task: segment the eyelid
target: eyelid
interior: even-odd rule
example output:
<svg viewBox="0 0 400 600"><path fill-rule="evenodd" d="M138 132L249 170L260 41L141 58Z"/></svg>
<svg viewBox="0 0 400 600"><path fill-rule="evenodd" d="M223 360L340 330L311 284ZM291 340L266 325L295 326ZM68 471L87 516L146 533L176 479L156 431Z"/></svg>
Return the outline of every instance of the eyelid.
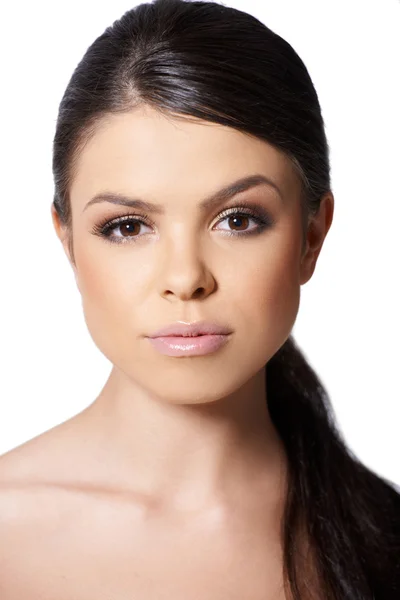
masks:
<svg viewBox="0 0 400 600"><path fill-rule="evenodd" d="M260 202L245 199L237 203L233 203L225 208L219 211L216 216L219 217L224 216L231 211L238 210L246 211L247 210L253 211L262 218L271 220L271 210L263 207ZM152 226L156 225L154 221L148 214L138 212L138 209L130 209L125 207L124 213L116 217L105 217L98 225L98 227L103 227L108 224L118 222L129 217L133 219L143 220Z"/></svg>
<svg viewBox="0 0 400 600"><path fill-rule="evenodd" d="M261 232L275 224L275 219L271 215L270 211L266 209L261 205L253 201L248 201L241 204L236 204L227 207L218 213L216 224L233 214L242 214L248 216L257 222L257 229L246 232L232 232L227 234L239 237L243 237L257 231ZM139 214L128 209L123 215L111 219L107 217L93 227L91 232L106 239L111 243L127 243L135 241L144 236L140 235L130 237L116 236L108 233L125 222L135 221L137 223L152 227L154 223L147 214ZM122 239L126 241L115 242L115 238Z"/></svg>
<svg viewBox="0 0 400 600"><path fill-rule="evenodd" d="M150 226L154 225L149 216L145 214L141 215L136 213L126 213L123 215L110 219L106 219L95 226L96 230L104 230L105 228L110 229L117 226L122 223L132 221L142 222ZM260 218L266 221L273 221L269 213L255 209L251 206L233 206L225 209L219 213L217 223L229 215L238 213L245 214L254 218Z"/></svg>
<svg viewBox="0 0 400 600"><path fill-rule="evenodd" d="M240 204L236 204L232 206L229 206L220 212L217 216L220 218L235 212L241 212L256 216L271 221L272 219L271 212L263 207L257 203L251 202Z"/></svg>

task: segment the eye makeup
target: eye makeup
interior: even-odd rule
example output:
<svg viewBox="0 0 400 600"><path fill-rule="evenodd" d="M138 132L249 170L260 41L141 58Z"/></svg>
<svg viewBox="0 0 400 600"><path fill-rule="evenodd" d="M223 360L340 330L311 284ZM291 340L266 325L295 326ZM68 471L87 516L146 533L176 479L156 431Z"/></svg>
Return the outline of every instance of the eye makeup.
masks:
<svg viewBox="0 0 400 600"><path fill-rule="evenodd" d="M147 214L139 215L137 213L131 214L129 212L121 216L111 219L107 217L95 224L91 230L92 233L101 237L113 244L124 244L138 241L145 235L130 235L133 231L135 227L142 225L152 227L154 224ZM257 204L247 203L244 205L228 208L221 212L218 219L217 224L228 219L250 219L256 223L256 227L249 230L241 231L232 231L222 230L223 235L232 236L238 238L259 235L274 224L274 220L266 210ZM116 235L114 231L118 231L123 226L127 235ZM131 231L127 231L126 227L131 228Z"/></svg>

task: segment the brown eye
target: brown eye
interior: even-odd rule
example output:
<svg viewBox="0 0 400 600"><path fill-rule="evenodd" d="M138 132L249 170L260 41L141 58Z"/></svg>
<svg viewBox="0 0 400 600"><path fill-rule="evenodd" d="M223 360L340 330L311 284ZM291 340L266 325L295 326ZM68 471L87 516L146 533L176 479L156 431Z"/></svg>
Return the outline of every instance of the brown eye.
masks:
<svg viewBox="0 0 400 600"><path fill-rule="evenodd" d="M224 233L224 235L242 237L259 234L268 229L274 224L274 220L263 209L246 206L241 206L225 210L220 216L216 229ZM143 235L142 227L150 229L155 226L149 219L147 215L140 217L126 215L117 219L109 220L94 226L93 233L102 236L112 243L136 242L142 239ZM222 222L229 226L226 230L221 226ZM253 227L249 229L249 222L253 222Z"/></svg>
<svg viewBox="0 0 400 600"><path fill-rule="evenodd" d="M225 235L237 236L256 235L257 233L261 233L273 223L270 217L254 209L237 207L232 209L228 209L221 214L223 218L219 220L217 224L220 231L225 231ZM221 228L221 223L228 227L226 228ZM251 222L253 222L253 227L251 227Z"/></svg>
<svg viewBox="0 0 400 600"><path fill-rule="evenodd" d="M116 229L119 229L123 237L130 237L134 236L138 234L140 230L140 222L135 220L130 220L132 221L127 221L116 226Z"/></svg>
<svg viewBox="0 0 400 600"><path fill-rule="evenodd" d="M130 238L136 242L136 238L141 238L141 227L149 227L149 225L142 219L131 217L123 217L121 218L104 224L95 229L99 231L101 234L109 239L114 239L118 242L120 240Z"/></svg>
<svg viewBox="0 0 400 600"><path fill-rule="evenodd" d="M232 215L229 219L229 224L232 225L232 223L235 228L235 229L240 231L244 229L245 230L247 229L249 218L247 215Z"/></svg>

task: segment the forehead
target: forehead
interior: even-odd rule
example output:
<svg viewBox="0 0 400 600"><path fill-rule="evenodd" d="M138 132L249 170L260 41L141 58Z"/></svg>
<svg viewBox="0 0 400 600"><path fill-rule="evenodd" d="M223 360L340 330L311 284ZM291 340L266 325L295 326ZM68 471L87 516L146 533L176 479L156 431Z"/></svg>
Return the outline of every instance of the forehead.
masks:
<svg viewBox="0 0 400 600"><path fill-rule="evenodd" d="M155 201L174 201L177 197L196 200L243 176L261 173L272 179L280 188L284 194L289 193L297 181L293 166L287 157L265 141L222 125L183 116L164 115L148 107L141 107L123 114L109 115L100 121L94 134L79 155L76 172L71 187L71 201L83 202L95 194L105 190L144 196Z"/></svg>

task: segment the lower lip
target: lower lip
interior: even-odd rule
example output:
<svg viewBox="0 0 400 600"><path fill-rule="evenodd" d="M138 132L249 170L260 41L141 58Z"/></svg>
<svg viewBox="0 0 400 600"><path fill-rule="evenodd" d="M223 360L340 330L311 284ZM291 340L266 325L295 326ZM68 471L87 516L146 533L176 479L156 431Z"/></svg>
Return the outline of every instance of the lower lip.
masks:
<svg viewBox="0 0 400 600"><path fill-rule="evenodd" d="M149 338L152 345L161 353L170 356L198 356L208 354L216 351L229 341L230 334L226 335L205 335L189 337L178 336L174 337L170 336L166 337Z"/></svg>

